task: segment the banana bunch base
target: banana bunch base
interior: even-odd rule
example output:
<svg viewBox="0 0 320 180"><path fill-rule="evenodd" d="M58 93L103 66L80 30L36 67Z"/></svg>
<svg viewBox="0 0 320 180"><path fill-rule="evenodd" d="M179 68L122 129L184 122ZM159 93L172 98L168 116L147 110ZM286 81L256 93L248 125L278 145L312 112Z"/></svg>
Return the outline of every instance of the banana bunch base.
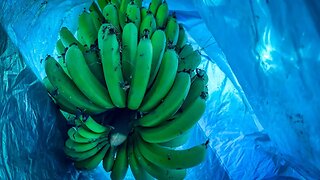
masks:
<svg viewBox="0 0 320 180"><path fill-rule="evenodd" d="M205 160L208 141L188 149L179 150L176 148L185 144L190 138L192 129L206 110L206 101L208 97L208 78L206 72L198 67L201 61L201 55L188 43L188 39L182 24L178 23L175 15L169 13L168 4L161 0L152 0L149 7L142 7L142 0L99 0L92 4L89 10L85 10L78 18L78 28L75 35L64 26L60 31L60 38L57 42L56 47L57 57L47 56L44 64L47 77L43 78L43 83L54 102L61 111L69 123L68 137L64 147L65 154L74 161L74 166L81 170L91 170L97 167L101 162L106 172L110 172L111 179L125 179L129 165L136 179L184 179L187 169L196 166Z"/></svg>

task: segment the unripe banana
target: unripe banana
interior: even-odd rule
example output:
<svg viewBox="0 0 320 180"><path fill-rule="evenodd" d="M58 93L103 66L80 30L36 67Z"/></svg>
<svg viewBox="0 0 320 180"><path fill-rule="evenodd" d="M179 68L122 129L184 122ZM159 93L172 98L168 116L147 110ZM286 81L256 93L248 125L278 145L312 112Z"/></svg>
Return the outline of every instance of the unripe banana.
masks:
<svg viewBox="0 0 320 180"><path fill-rule="evenodd" d="M145 18L143 19L142 20L139 31L140 35L141 38L147 29L148 33L149 31L149 37L151 37L153 33L156 29L156 24L155 19L153 15L149 10Z"/></svg>
<svg viewBox="0 0 320 180"><path fill-rule="evenodd" d="M120 147L117 153L116 158L114 164L112 168L112 171L110 176L112 180L121 180L125 178L127 172L128 166L127 146L127 141L125 141Z"/></svg>
<svg viewBox="0 0 320 180"><path fill-rule="evenodd" d="M111 25L102 25L99 31L98 41L100 50L100 54L102 59L102 64L105 78L106 82L109 92L111 98L114 105L120 108L124 108L126 105L126 92L123 86L124 84L120 59L120 54L119 43L116 36L114 28L107 28Z"/></svg>
<svg viewBox="0 0 320 180"><path fill-rule="evenodd" d="M136 55L138 42L138 31L136 25L132 23L129 23L124 26L122 36L122 67L123 77L126 82L129 83L131 82Z"/></svg>
<svg viewBox="0 0 320 180"><path fill-rule="evenodd" d="M56 89L57 93L58 93L72 104L83 111L88 112L93 114L97 114L105 111L105 109L98 106L94 104L88 99L82 93L76 86L72 80L67 76L61 67L58 62L55 61L53 57L48 56L45 61L45 70L49 80Z"/></svg>
<svg viewBox="0 0 320 180"><path fill-rule="evenodd" d="M119 10L119 22L122 29L123 29L126 23L126 16L127 6L130 2L130 0L121 0L121 2Z"/></svg>
<svg viewBox="0 0 320 180"><path fill-rule="evenodd" d="M142 6L142 4L143 0L133 0L135 4L137 4L140 9Z"/></svg>
<svg viewBox="0 0 320 180"><path fill-rule="evenodd" d="M139 131L141 136L146 142L153 143L161 143L169 141L177 137L187 131L197 123L197 122L201 117L204 112L205 112L206 104L205 100L201 97L199 97L192 103L182 112L175 118L169 121L167 121L160 125L152 128L141 128Z"/></svg>
<svg viewBox="0 0 320 180"><path fill-rule="evenodd" d="M197 67L196 71L195 71L197 76L202 78L202 80L203 78L206 86L208 83L208 81L209 79L206 71L202 69L198 68Z"/></svg>
<svg viewBox="0 0 320 180"><path fill-rule="evenodd" d="M106 172L110 172L111 171L114 164L116 152L117 152L117 147L110 146L109 150L108 151L105 155L103 159L103 167Z"/></svg>
<svg viewBox="0 0 320 180"><path fill-rule="evenodd" d="M84 137L79 134L76 127L73 127L69 129L67 133L70 139L75 142L80 143L91 143L96 141L98 139L89 139Z"/></svg>
<svg viewBox="0 0 320 180"><path fill-rule="evenodd" d="M90 11L90 15L96 30L96 32L98 32L102 23L101 23L104 18L101 12L99 11L101 15L101 18L99 15L96 11Z"/></svg>
<svg viewBox="0 0 320 180"><path fill-rule="evenodd" d="M151 38L152 45L153 51L152 63L151 67L150 78L148 84L148 88L152 85L157 74L161 63L166 46L166 36L164 31L160 30L156 30L153 34Z"/></svg>
<svg viewBox="0 0 320 180"><path fill-rule="evenodd" d="M96 78L103 86L106 86L103 70L101 60L98 53L100 52L95 48L90 48L90 49L85 51L83 54L85 58L85 60L91 72Z"/></svg>
<svg viewBox="0 0 320 180"><path fill-rule="evenodd" d="M61 39L59 39L56 44L56 50L59 56L64 56L66 49L65 51L65 46L63 44Z"/></svg>
<svg viewBox="0 0 320 180"><path fill-rule="evenodd" d="M181 57L180 56L179 61L178 71L192 71L194 70L200 65L201 61L201 56L198 51L194 51L186 57L184 58Z"/></svg>
<svg viewBox="0 0 320 180"><path fill-rule="evenodd" d="M95 147L87 151L83 152L77 152L67 148L67 147L64 148L65 154L69 157L73 159L75 161L81 161L89 158L93 156L99 152L104 146L110 146L107 141L104 141L102 142Z"/></svg>
<svg viewBox="0 0 320 180"><path fill-rule="evenodd" d="M157 26L157 28L161 29L165 29L165 27L166 27L169 14L168 4L167 4L165 0L159 7L155 17Z"/></svg>
<svg viewBox="0 0 320 180"><path fill-rule="evenodd" d="M187 44L184 46L183 47L179 53L178 51L179 57L180 58L185 58L191 54L192 54L194 50L193 49L192 45L188 44Z"/></svg>
<svg viewBox="0 0 320 180"><path fill-rule="evenodd" d="M106 0L97 0L97 2L101 10L102 12L104 8L108 3L108 1Z"/></svg>
<svg viewBox="0 0 320 180"><path fill-rule="evenodd" d="M206 83L204 78L200 76L196 75L196 76L193 81L191 85L190 90L181 108L183 110L187 107L188 107L190 103L194 102L195 99L198 98L205 89Z"/></svg>
<svg viewBox="0 0 320 180"><path fill-rule="evenodd" d="M183 47L185 46L188 40L188 38L184 28L182 24L179 24L179 34L177 43L175 48L177 52L180 52L182 48Z"/></svg>
<svg viewBox="0 0 320 180"><path fill-rule="evenodd" d="M77 36L84 41L84 45L86 45L89 47L94 44L97 39L98 30L96 29L96 25L95 25L91 16L90 13L84 11L80 16L79 15L78 22L79 26L78 27Z"/></svg>
<svg viewBox="0 0 320 180"><path fill-rule="evenodd" d="M107 138L103 138L93 142L87 143L79 143L74 141L69 138L68 138L66 142L65 143L65 147L66 147L71 150L77 152L83 152L88 151L92 149L98 145L100 143L104 141L107 141Z"/></svg>
<svg viewBox="0 0 320 180"><path fill-rule="evenodd" d="M100 9L96 2L93 2L89 8L90 13L91 12L95 12L92 14L97 14L94 16L98 15L98 19L100 23L101 23L104 18L101 12L103 9L100 10ZM100 25L98 28L99 30Z"/></svg>
<svg viewBox="0 0 320 180"><path fill-rule="evenodd" d="M164 147L157 144L152 144L145 142L139 138L137 144L140 151L143 156L149 161L159 166L164 168L177 169L184 169L192 167L197 165L204 161L206 155L207 143L201 144L188 149L180 150L174 150L170 148Z"/></svg>
<svg viewBox="0 0 320 180"><path fill-rule="evenodd" d="M184 145L189 139L190 139L191 133L193 131L189 130L188 131L182 134L171 140L167 142L161 143L159 143L159 145L167 147L174 148Z"/></svg>
<svg viewBox="0 0 320 180"><path fill-rule="evenodd" d="M103 10L103 15L106 20L106 22L113 25L117 32L120 32L119 19L118 14L118 10L114 4L110 3L106 5Z"/></svg>
<svg viewBox="0 0 320 180"><path fill-rule="evenodd" d="M132 1L130 1L132 2L127 5L126 15L128 23L129 22L133 22L136 26L137 28L140 27L141 21L141 17L140 10L139 6Z"/></svg>
<svg viewBox="0 0 320 180"><path fill-rule="evenodd" d="M120 1L122 0L111 0L111 3L115 5L118 10L120 7Z"/></svg>
<svg viewBox="0 0 320 180"><path fill-rule="evenodd" d="M156 79L151 88L147 93L144 98L142 105L139 110L142 112L148 112L157 106L169 92L174 82L176 76L178 65L178 57L174 49L167 49L163 57Z"/></svg>
<svg viewBox="0 0 320 180"><path fill-rule="evenodd" d="M176 169L178 170L164 168L160 167L145 159L143 155L141 153L136 142L134 144L133 150L136 157L140 165L151 175L157 179L170 179L181 180L185 178L186 174L186 169Z"/></svg>
<svg viewBox="0 0 320 180"><path fill-rule="evenodd" d="M151 0L151 2L149 6L149 9L154 16L156 15L158 8L162 2L162 0Z"/></svg>
<svg viewBox="0 0 320 180"><path fill-rule="evenodd" d="M77 112L77 108L59 93L58 92L56 88L54 87L53 86L49 80L48 77L45 77L42 81L47 90L49 94L55 101L55 102L62 110L72 114L75 114Z"/></svg>
<svg viewBox="0 0 320 180"><path fill-rule="evenodd" d="M177 43L179 35L179 26L177 22L176 18L172 17L174 16L169 16L166 28L165 27L165 32L166 34L168 47L175 47Z"/></svg>
<svg viewBox="0 0 320 180"><path fill-rule="evenodd" d="M146 37L142 37L139 42L137 49L136 57L134 65L132 78L128 96L128 108L132 110L134 110L138 109L144 97L147 87L150 75L152 59L153 50L152 48L152 44L150 39Z"/></svg>
<svg viewBox="0 0 320 180"><path fill-rule="evenodd" d="M141 7L140 9L141 17L141 22L142 22L144 18L145 20L145 16L146 17L148 13L148 9L144 7Z"/></svg>
<svg viewBox="0 0 320 180"><path fill-rule="evenodd" d="M90 116L89 116L84 120L83 121L83 125L95 133L101 134L102 133L106 133L110 132L111 128L112 127L108 126L107 127L102 125L97 122Z"/></svg>
<svg viewBox="0 0 320 180"><path fill-rule="evenodd" d="M87 128L85 127L87 126L81 126L79 127L78 127L76 131L80 134L79 135L85 138L90 139L97 139L105 137L107 137L107 136L109 132L110 131L107 131L103 133L96 133Z"/></svg>
<svg viewBox="0 0 320 180"><path fill-rule="evenodd" d="M114 107L114 106L111 101L107 88L106 88L98 81L90 70L83 55L81 51L76 45L71 45L73 46L69 47L66 53L66 62L68 70L72 78L72 79L76 85L82 92L84 94L94 103L106 109L110 109Z"/></svg>
<svg viewBox="0 0 320 180"><path fill-rule="evenodd" d="M79 161L76 161L74 164L77 169L86 170L92 170L98 166L102 160L103 158L110 146L107 144L97 153L91 157L87 159Z"/></svg>
<svg viewBox="0 0 320 180"><path fill-rule="evenodd" d="M77 44L80 50L83 51L85 50L84 46L82 45L66 27L62 27L60 31L60 38L63 44L66 48L70 46L72 44Z"/></svg>
<svg viewBox="0 0 320 180"><path fill-rule="evenodd" d="M177 73L174 83L171 89L167 95L163 100L161 104L159 104L156 108L146 115L139 119L139 125L145 127L150 127L155 126L165 121L178 111L182 104L189 91L191 81L190 78L189 74L184 72L180 72L182 73Z"/></svg>

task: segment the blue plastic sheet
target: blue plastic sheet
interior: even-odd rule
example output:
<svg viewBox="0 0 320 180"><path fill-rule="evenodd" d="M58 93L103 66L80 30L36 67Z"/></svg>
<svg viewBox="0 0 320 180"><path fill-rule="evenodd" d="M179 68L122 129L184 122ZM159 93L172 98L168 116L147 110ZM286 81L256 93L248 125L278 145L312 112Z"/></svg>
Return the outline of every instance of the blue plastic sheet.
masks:
<svg viewBox="0 0 320 180"><path fill-rule="evenodd" d="M320 176L320 134L316 131L320 128L319 113L319 70L320 63L319 48L319 2L312 0L281 1L261 0L230 1L224 0L193 0L179 1L167 0L170 9L176 13L179 22L185 26L192 43L203 55L202 67L206 70L210 78L208 107L205 114L194 129L192 138L185 148L203 142L209 138L210 142L207 159L204 163L188 171L187 179L275 179L279 178L316 179ZM45 76L42 60L47 54L53 54L59 30L63 25L75 32L77 25L77 17L84 8L88 8L92 1L64 1L60 0L44 1L25 1L21 0L11 1L0 1L0 22L2 27L0 31L0 110L1 146L0 179L108 179L109 175L101 167L89 172L75 170L70 161L65 158L62 148L66 135L67 125L48 97L39 80ZM125 179L133 179L130 170Z"/></svg>

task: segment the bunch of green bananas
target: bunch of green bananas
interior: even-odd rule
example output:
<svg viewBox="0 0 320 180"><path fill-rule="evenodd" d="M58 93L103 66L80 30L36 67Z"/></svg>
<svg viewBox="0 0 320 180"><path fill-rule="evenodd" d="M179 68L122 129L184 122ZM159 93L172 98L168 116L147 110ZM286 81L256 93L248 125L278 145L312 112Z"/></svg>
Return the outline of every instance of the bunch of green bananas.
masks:
<svg viewBox="0 0 320 180"><path fill-rule="evenodd" d="M42 80L49 94L73 125L68 132L69 137L65 144L65 154L75 162L75 166L79 169L94 169L102 160L104 169L111 174L111 179L124 179L129 165L136 179L183 179L186 174L186 169L197 165L205 159L206 151L208 142L183 150L176 150L180 146L185 144L190 137L190 130L197 122L205 111L208 96L207 87L208 78L206 72L198 67L201 61L201 55L187 42L188 38L182 24L178 24L175 14L169 14L167 2L160 0L152 0L148 8L142 7L142 0L99 0L92 4L89 10L85 10L79 17L77 32L75 36L64 26L60 31L60 37L56 45L58 60L49 55L45 61L45 69L47 76Z"/></svg>

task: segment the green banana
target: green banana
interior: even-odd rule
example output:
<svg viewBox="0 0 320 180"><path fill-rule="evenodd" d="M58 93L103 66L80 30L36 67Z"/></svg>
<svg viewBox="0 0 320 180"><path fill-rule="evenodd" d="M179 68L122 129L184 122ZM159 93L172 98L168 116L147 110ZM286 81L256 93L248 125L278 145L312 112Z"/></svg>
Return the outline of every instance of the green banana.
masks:
<svg viewBox="0 0 320 180"><path fill-rule="evenodd" d="M157 179L168 179L181 180L185 178L186 174L186 169L176 169L178 170L164 168L160 167L145 159L143 155L141 153L136 142L135 141L133 148L134 153L138 161L142 168L144 168L149 174Z"/></svg>
<svg viewBox="0 0 320 180"><path fill-rule="evenodd" d="M188 44L187 44L184 46L183 47L179 53L178 51L179 58L185 58L191 54L192 54L194 50L193 49L192 45Z"/></svg>
<svg viewBox="0 0 320 180"><path fill-rule="evenodd" d="M160 104L152 111L138 120L139 125L145 127L150 127L155 126L161 123L169 118L178 111L182 104L189 91L190 86L191 82L189 74L184 72L180 72L182 73L177 73L174 83L171 89L165 98L164 98L162 103Z"/></svg>
<svg viewBox="0 0 320 180"><path fill-rule="evenodd" d="M45 61L45 69L47 76L49 80L56 89L57 93L59 94L66 99L72 104L83 111L88 112L92 114L98 114L105 111L105 109L98 106L94 104L82 94L82 93L76 86L73 82L65 73L59 64L55 59L50 56L48 56Z"/></svg>
<svg viewBox="0 0 320 180"><path fill-rule="evenodd" d="M99 52L98 51L95 47L91 47L90 49L83 52L83 55L85 59L86 63L88 66L91 72L100 83L101 85L106 86L106 84L103 71L101 60L99 56Z"/></svg>
<svg viewBox="0 0 320 180"><path fill-rule="evenodd" d="M99 152L103 147L107 145L108 147L109 145L107 141L104 141L102 142L95 147L87 151L83 152L77 152L67 148L67 147L64 148L65 154L69 157L73 159L75 161L81 161L89 158L93 156Z"/></svg>
<svg viewBox="0 0 320 180"><path fill-rule="evenodd" d="M108 151L105 155L103 159L103 167L106 172L110 172L111 171L114 164L116 152L117 152L117 147L110 146L109 150Z"/></svg>
<svg viewBox="0 0 320 180"><path fill-rule="evenodd" d="M86 45L89 47L95 43L97 39L98 30L97 30L93 20L89 12L84 11L79 17L78 20L78 27L77 36L84 41L84 45Z"/></svg>
<svg viewBox="0 0 320 180"><path fill-rule="evenodd" d="M137 26L133 23L129 23L124 26L122 36L122 68L123 76L124 80L128 83L132 82L131 81L133 70L134 65L135 61L137 48L138 42L138 33Z"/></svg>
<svg viewBox="0 0 320 180"><path fill-rule="evenodd" d="M168 47L175 47L178 41L179 33L179 26L175 17L171 16L169 16L168 19L167 25L165 29L165 33L166 33Z"/></svg>
<svg viewBox="0 0 320 180"><path fill-rule="evenodd" d="M121 68L120 55L119 43L116 36L114 28L108 28L109 24L104 24L106 25L102 25L99 31L98 41L100 50L100 54L102 59L102 63L104 75L109 92L112 101L115 106L119 108L124 108L126 105L126 92L123 86L124 82Z"/></svg>
<svg viewBox="0 0 320 180"><path fill-rule="evenodd" d="M101 23L104 17L103 16L101 12L99 11L101 14L101 18L99 15L96 11L90 11L90 16L93 22L94 26L96 32L98 32L100 27L102 23ZM97 39L97 34L96 37Z"/></svg>
<svg viewBox="0 0 320 180"><path fill-rule="evenodd" d="M189 139L191 135L191 130L188 130L188 131L171 140L167 142L161 143L159 143L159 145L167 147L174 148L184 145Z"/></svg>
<svg viewBox="0 0 320 180"><path fill-rule="evenodd" d="M205 85L209 84L208 83L208 79L209 80L208 76L205 70L198 68L196 70L196 74L197 76L202 78L204 81Z"/></svg>
<svg viewBox="0 0 320 180"><path fill-rule="evenodd" d="M122 0L111 0L110 2L115 5L118 10L120 7L120 1Z"/></svg>
<svg viewBox="0 0 320 180"><path fill-rule="evenodd" d="M110 176L112 180L121 180L125 178L128 168L128 164L127 147L127 141L125 141L120 147L117 153L116 158L114 164L112 168L111 174Z"/></svg>
<svg viewBox="0 0 320 180"><path fill-rule="evenodd" d="M137 48L136 57L134 65L132 78L130 87L128 95L128 108L132 110L134 110L138 109L144 97L147 87L150 75L151 66L152 60L152 56L153 52L151 40L147 37L143 36L140 40Z"/></svg>
<svg viewBox="0 0 320 180"><path fill-rule="evenodd" d="M100 138L89 138L81 136L78 131L78 128L74 127L73 127L69 129L67 133L69 138L73 141L79 143L89 143L94 142L98 139Z"/></svg>
<svg viewBox="0 0 320 180"><path fill-rule="evenodd" d="M130 0L121 0L121 3L119 9L119 22L122 29L123 29L126 23L126 16L127 6L130 2Z"/></svg>
<svg viewBox="0 0 320 180"><path fill-rule="evenodd" d="M81 126L79 127L78 127L76 131L80 134L79 135L85 138L90 139L96 139L100 138L107 137L109 132L107 131L103 133L96 133L87 128L85 127L87 126Z"/></svg>
<svg viewBox="0 0 320 180"><path fill-rule="evenodd" d="M193 51L193 52L184 58L180 57L179 60L179 62L178 71L192 71L194 70L200 65L201 61L201 55L197 52L199 51Z"/></svg>
<svg viewBox="0 0 320 180"><path fill-rule="evenodd" d="M148 9L144 7L141 7L140 9L141 17L141 22L142 22L144 18L145 20L145 16L146 17L148 13Z"/></svg>
<svg viewBox="0 0 320 180"><path fill-rule="evenodd" d="M197 122L205 111L206 105L206 101L201 97L199 97L192 103L182 112L175 118L169 121L167 121L160 125L152 128L141 128L139 131L141 136L146 142L153 143L161 143L169 141L173 139L187 131L197 123Z"/></svg>
<svg viewBox="0 0 320 180"><path fill-rule="evenodd" d="M163 57L165 51L166 45L166 36L164 31L160 30L156 30L153 34L151 38L152 45L153 51L152 63L151 67L150 78L148 84L148 88L152 85L157 74Z"/></svg>
<svg viewBox="0 0 320 180"><path fill-rule="evenodd" d="M80 49L75 45L71 45L68 49L66 53L66 62L68 70L72 78L72 79L76 85L80 90L85 95L94 103L106 109L110 109L114 107L114 106L111 101L107 88L100 83L90 70L87 64L84 56Z"/></svg>
<svg viewBox="0 0 320 180"><path fill-rule="evenodd" d="M175 48L177 52L181 52L180 51L182 48L183 47L185 46L188 40L188 38L185 30L182 24L179 24L179 34L177 43Z"/></svg>
<svg viewBox="0 0 320 180"><path fill-rule="evenodd" d="M137 4L140 9L142 6L142 4L143 0L133 0L135 4Z"/></svg>
<svg viewBox="0 0 320 180"><path fill-rule="evenodd" d="M200 96L201 94L205 89L206 83L203 77L196 75L191 85L190 90L182 106L181 107L182 111L183 110L190 105L189 104L193 102L196 98Z"/></svg>
<svg viewBox="0 0 320 180"><path fill-rule="evenodd" d="M149 37L152 37L153 32L156 30L156 24L155 19L153 15L150 11L148 11L146 17L142 19L139 31L140 38L141 36L142 38L146 30L149 32Z"/></svg>
<svg viewBox="0 0 320 180"><path fill-rule="evenodd" d="M112 24L113 26L116 30L116 32L120 32L120 27L119 23L118 10L114 4L110 3L106 5L103 10L103 15L106 20L106 22Z"/></svg>
<svg viewBox="0 0 320 180"><path fill-rule="evenodd" d="M108 3L108 0L97 0L97 2L101 10L101 12Z"/></svg>
<svg viewBox="0 0 320 180"><path fill-rule="evenodd" d="M84 126L91 130L92 132L100 134L102 133L106 133L110 132L111 128L112 127L108 126L107 127L102 125L97 122L90 116L89 116L84 120L82 121L84 122L82 122Z"/></svg>
<svg viewBox="0 0 320 180"><path fill-rule="evenodd" d="M93 13L94 16L92 17L95 17L94 20L92 21L97 22L95 19L97 19L101 26L101 23L104 18L101 12L101 10L103 10L102 8L100 11L100 9L96 2L93 2L89 8L90 14ZM97 29L99 29L100 26L99 25Z"/></svg>
<svg viewBox="0 0 320 180"><path fill-rule="evenodd" d="M59 56L64 56L65 52L65 46L63 44L61 39L59 39L56 44L56 50Z"/></svg>
<svg viewBox="0 0 320 180"><path fill-rule="evenodd" d="M151 0L151 3L149 5L149 9L151 13L155 16L157 12L159 6L161 5L162 1L163 0Z"/></svg>
<svg viewBox="0 0 320 180"><path fill-rule="evenodd" d="M88 151L92 149L98 145L100 143L104 141L107 141L107 138L103 138L93 142L87 143L78 143L74 141L69 138L68 138L66 142L65 143L65 147L66 147L71 150L77 152L83 152Z"/></svg>
<svg viewBox="0 0 320 180"><path fill-rule="evenodd" d="M164 54L156 79L151 88L146 94L143 101L141 107L138 109L142 112L148 112L156 107L167 94L170 90L174 82L176 76L178 64L178 57L174 49L167 49L165 53Z"/></svg>
<svg viewBox="0 0 320 180"><path fill-rule="evenodd" d="M165 27L166 27L169 14L169 12L168 5L166 1L164 1L159 7L155 16L157 27L157 28L161 29L165 29Z"/></svg>
<svg viewBox="0 0 320 180"><path fill-rule="evenodd" d="M140 27L141 22L141 18L140 9L138 5L133 2L135 1L131 1L127 6L126 15L128 23L129 22L133 22L136 26L137 28Z"/></svg>
<svg viewBox="0 0 320 180"><path fill-rule="evenodd" d="M45 77L42 81L47 90L49 94L53 99L55 102L60 108L60 109L69 113L74 114L77 112L77 107L75 106L71 103L59 93L58 93L57 89L53 87L53 86L49 80L48 77Z"/></svg>
<svg viewBox="0 0 320 180"><path fill-rule="evenodd" d="M79 42L69 30L68 28L64 27L63 26L60 30L60 38L64 46L67 48L72 44L77 44L79 48L82 52L85 50L84 46Z"/></svg>
<svg viewBox="0 0 320 180"><path fill-rule="evenodd" d="M132 144L128 146L128 162L130 166L130 168L136 180L137 179L147 180L151 180L153 179L151 175L150 175L142 168L137 159L135 156L133 149L133 145Z"/></svg>
<svg viewBox="0 0 320 180"><path fill-rule="evenodd" d="M107 144L96 154L92 156L87 159L82 160L80 161L76 161L74 164L77 169L86 170L92 170L98 166L102 160L108 149L109 149L110 145Z"/></svg>
<svg viewBox="0 0 320 180"><path fill-rule="evenodd" d="M166 147L161 146L156 144L152 144L145 142L140 138L138 138L137 143L137 145L142 155L149 161L159 166L164 168L177 169L184 169L192 167L197 165L204 161L206 155L207 143L201 144L188 149L180 150L176 150Z"/></svg>

